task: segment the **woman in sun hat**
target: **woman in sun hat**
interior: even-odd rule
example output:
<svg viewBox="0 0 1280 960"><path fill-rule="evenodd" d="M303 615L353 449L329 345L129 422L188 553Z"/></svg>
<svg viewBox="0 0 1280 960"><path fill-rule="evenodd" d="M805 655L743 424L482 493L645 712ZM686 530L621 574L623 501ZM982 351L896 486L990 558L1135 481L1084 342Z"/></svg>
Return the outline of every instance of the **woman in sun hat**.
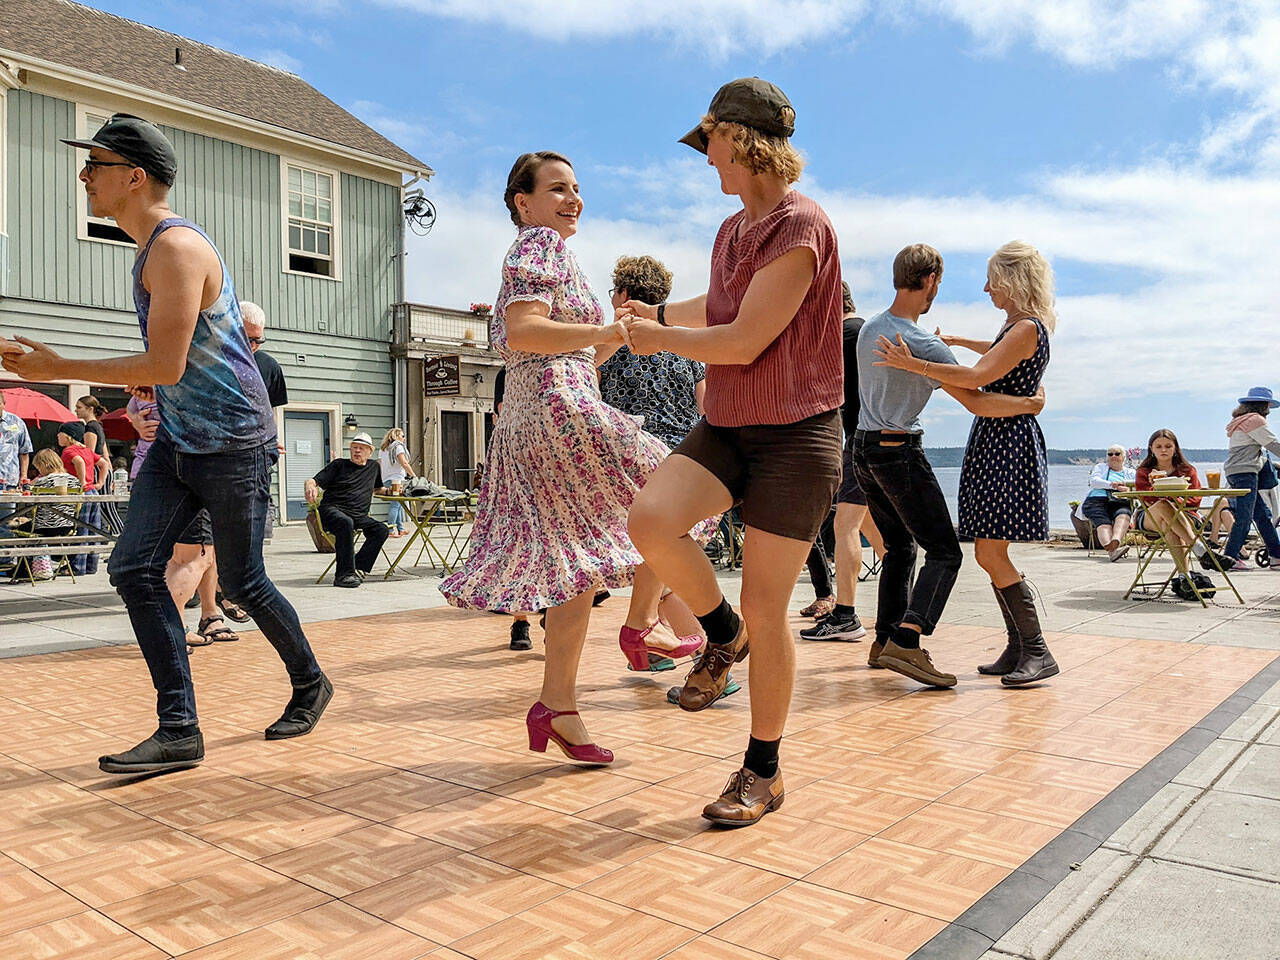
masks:
<svg viewBox="0 0 1280 960"><path fill-rule="evenodd" d="M1233 570L1249 569L1239 558L1251 526L1256 524L1270 557L1280 558L1280 540L1267 507L1259 495L1259 473L1266 459L1265 450L1280 455L1280 442L1268 426L1267 419L1270 411L1280 406L1269 387L1256 386L1240 399L1226 428L1230 450L1222 468L1229 487L1248 491L1245 495L1234 498L1233 508L1236 519L1223 552L1233 561ZM1271 568L1280 570L1280 564L1273 564Z"/></svg>

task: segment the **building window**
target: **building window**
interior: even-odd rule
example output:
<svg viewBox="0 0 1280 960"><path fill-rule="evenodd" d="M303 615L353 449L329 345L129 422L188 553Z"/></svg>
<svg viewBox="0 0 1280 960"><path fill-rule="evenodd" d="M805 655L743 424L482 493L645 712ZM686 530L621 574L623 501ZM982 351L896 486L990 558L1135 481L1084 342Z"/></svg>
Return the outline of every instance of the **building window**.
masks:
<svg viewBox="0 0 1280 960"><path fill-rule="evenodd" d="M78 224L77 234L80 239L135 246L133 239L116 225L113 218L94 217L90 214L83 184L77 179L74 187L77 196ZM77 139L85 139L92 136L110 117L109 111L81 105L77 109ZM71 152L77 165L76 171L77 177L88 153L78 149Z"/></svg>
<svg viewBox="0 0 1280 960"><path fill-rule="evenodd" d="M339 179L337 173L282 160L285 203L285 259L286 271L339 279Z"/></svg>

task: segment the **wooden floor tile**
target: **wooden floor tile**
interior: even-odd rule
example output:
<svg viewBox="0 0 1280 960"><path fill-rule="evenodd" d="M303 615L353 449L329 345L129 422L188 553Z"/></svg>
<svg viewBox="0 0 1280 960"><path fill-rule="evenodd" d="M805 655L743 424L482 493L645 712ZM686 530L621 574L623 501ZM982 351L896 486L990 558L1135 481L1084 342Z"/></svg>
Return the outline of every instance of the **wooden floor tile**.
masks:
<svg viewBox="0 0 1280 960"><path fill-rule="evenodd" d="M578 892L572 892L521 913L453 944L454 949L476 960L532 960L580 958L584 960L657 960L694 937L694 931Z"/></svg>
<svg viewBox="0 0 1280 960"><path fill-rule="evenodd" d="M1052 826L939 803L931 804L883 832L882 838L992 863L1012 869L1018 866L1057 835L1061 829Z"/></svg>
<svg viewBox="0 0 1280 960"><path fill-rule="evenodd" d="M581 886L581 891L625 907L704 932L789 884L789 878L740 863L677 847L669 847Z"/></svg>
<svg viewBox="0 0 1280 960"><path fill-rule="evenodd" d="M264 866L337 897L341 897L427 867L457 854L457 849L382 825L372 825L282 852L258 861Z"/></svg>
<svg viewBox="0 0 1280 960"><path fill-rule="evenodd" d="M1008 875L1010 868L877 838L872 838L805 877L806 882L947 921L953 920Z"/></svg>
<svg viewBox="0 0 1280 960"><path fill-rule="evenodd" d="M87 911L0 936L0 957L16 960L161 960L170 956L99 913Z"/></svg>
<svg viewBox="0 0 1280 960"><path fill-rule="evenodd" d="M749 829L726 829L714 827L705 821L702 831L681 842L683 846L795 878L802 877L865 840L867 834L789 816L785 813L772 813Z"/></svg>
<svg viewBox="0 0 1280 960"><path fill-rule="evenodd" d="M943 795L941 801L946 804L991 812L1050 825L1065 829L1106 795L1107 791L1073 789L1069 787L1034 783L986 773Z"/></svg>
<svg viewBox="0 0 1280 960"><path fill-rule="evenodd" d="M477 792L455 801L401 816L388 821L388 825L462 850L472 850L522 833L538 825L563 821L567 818L547 808L490 794Z"/></svg>
<svg viewBox="0 0 1280 960"><path fill-rule="evenodd" d="M666 960L770 960L766 955L708 936L704 935L691 940L687 944L667 955Z"/></svg>
<svg viewBox="0 0 1280 960"><path fill-rule="evenodd" d="M121 925L170 953L183 953L303 911L328 901L327 895L254 864L246 862L133 898L104 906L100 911Z"/></svg>
<svg viewBox="0 0 1280 960"><path fill-rule="evenodd" d="M770 956L798 960L903 960L946 925L943 921L854 897L821 887L801 882L788 887L713 930L713 936Z"/></svg>
<svg viewBox="0 0 1280 960"><path fill-rule="evenodd" d="M655 852L662 846L657 841L583 820L542 824L520 834L489 844L474 851L476 855L569 887L574 887Z"/></svg>
<svg viewBox="0 0 1280 960"><path fill-rule="evenodd" d="M786 798L787 815L801 819L814 821L865 834L877 834L924 806L926 802L918 798L824 780L788 792Z"/></svg>
<svg viewBox="0 0 1280 960"><path fill-rule="evenodd" d="M201 825L190 830L194 835L248 859L257 859L369 825L368 821L308 800L296 799L286 803L261 808L233 817Z"/></svg>
<svg viewBox="0 0 1280 960"><path fill-rule="evenodd" d="M87 908L84 904L37 874L27 869L17 868L0 873L0 936L83 912Z"/></svg>
<svg viewBox="0 0 1280 960"><path fill-rule="evenodd" d="M346 902L359 909L439 943L447 944L506 919L515 913L567 892L565 887L468 854L460 854L450 859L439 861L426 870L415 872L348 896Z"/></svg>
<svg viewBox="0 0 1280 960"><path fill-rule="evenodd" d="M386 821L431 807L459 800L475 793L471 788L402 771L396 773L316 795L311 798L319 803L374 821Z"/></svg>
<svg viewBox="0 0 1280 960"><path fill-rule="evenodd" d="M184 955L184 960L243 960L249 956L257 960L413 960L433 954L439 945L342 903L335 901L258 928Z"/></svg>
<svg viewBox="0 0 1280 960"><path fill-rule="evenodd" d="M642 788L625 796L579 812L577 818L585 820L670 843L676 843L703 831L708 824L699 814L705 802L699 798L661 785Z"/></svg>

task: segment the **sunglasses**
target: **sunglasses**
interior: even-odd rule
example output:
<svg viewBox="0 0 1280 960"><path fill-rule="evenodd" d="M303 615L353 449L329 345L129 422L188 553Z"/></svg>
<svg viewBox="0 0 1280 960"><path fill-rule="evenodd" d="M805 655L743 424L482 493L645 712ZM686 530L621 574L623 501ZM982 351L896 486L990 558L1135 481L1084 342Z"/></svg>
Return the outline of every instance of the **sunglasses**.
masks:
<svg viewBox="0 0 1280 960"><path fill-rule="evenodd" d="M125 162L120 162L102 161L87 159L84 163L82 169L87 170L92 174L99 168L110 167L125 167L134 168L136 164Z"/></svg>
<svg viewBox="0 0 1280 960"><path fill-rule="evenodd" d="M1120 456L1124 456L1124 453L1121 451L1117 451L1115 452L1108 452L1108 457Z"/></svg>
<svg viewBox="0 0 1280 960"><path fill-rule="evenodd" d="M255 344L260 345L268 341L264 337L250 337L248 339L251 344Z"/></svg>

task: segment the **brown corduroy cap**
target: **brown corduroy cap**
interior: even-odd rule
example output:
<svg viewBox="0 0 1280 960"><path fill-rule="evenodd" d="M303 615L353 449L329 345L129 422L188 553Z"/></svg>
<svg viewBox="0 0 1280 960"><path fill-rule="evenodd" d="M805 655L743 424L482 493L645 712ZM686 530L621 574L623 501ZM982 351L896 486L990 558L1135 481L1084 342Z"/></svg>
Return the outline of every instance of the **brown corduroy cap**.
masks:
<svg viewBox="0 0 1280 960"><path fill-rule="evenodd" d="M788 138L794 134L795 111L786 95L774 84L757 77L735 79L721 87L712 100L706 112L718 121L738 123L771 136ZM699 124L678 141L706 154L707 140Z"/></svg>

